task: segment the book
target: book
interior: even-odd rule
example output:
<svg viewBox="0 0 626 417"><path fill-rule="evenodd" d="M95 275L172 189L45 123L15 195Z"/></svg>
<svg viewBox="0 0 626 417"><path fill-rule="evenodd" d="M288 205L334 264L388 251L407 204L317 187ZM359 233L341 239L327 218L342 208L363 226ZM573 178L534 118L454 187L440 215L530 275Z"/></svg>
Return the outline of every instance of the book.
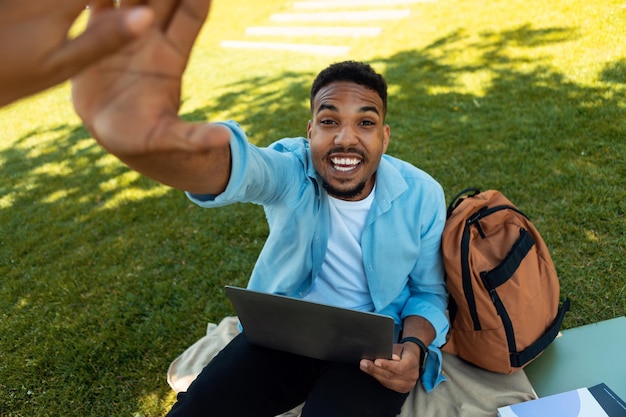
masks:
<svg viewBox="0 0 626 417"><path fill-rule="evenodd" d="M498 417L504 417L622 417L626 417L626 403L613 392L606 384L602 383L589 388L581 388L520 403L498 408Z"/></svg>

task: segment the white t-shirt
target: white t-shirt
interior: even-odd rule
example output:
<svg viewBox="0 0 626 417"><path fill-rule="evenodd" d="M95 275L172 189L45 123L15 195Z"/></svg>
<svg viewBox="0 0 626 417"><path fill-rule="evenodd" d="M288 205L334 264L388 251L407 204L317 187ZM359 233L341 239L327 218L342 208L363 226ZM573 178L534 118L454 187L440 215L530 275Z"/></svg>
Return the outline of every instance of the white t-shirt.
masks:
<svg viewBox="0 0 626 417"><path fill-rule="evenodd" d="M361 238L367 216L374 198L374 189L365 199L357 201L345 201L329 196L330 216L330 229L328 245L325 258L319 274L314 280L311 291L303 298L310 301L341 307L365 311L373 311L374 307L367 282L362 259Z"/></svg>

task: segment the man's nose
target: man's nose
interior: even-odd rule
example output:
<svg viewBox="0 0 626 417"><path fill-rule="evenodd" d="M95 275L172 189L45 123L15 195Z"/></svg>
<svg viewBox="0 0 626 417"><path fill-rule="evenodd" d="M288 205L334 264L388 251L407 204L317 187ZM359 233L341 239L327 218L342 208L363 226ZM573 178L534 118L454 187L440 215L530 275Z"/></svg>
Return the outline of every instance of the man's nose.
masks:
<svg viewBox="0 0 626 417"><path fill-rule="evenodd" d="M358 142L358 135L355 129L351 126L343 126L337 133L334 140L334 143L339 146L346 148L350 147Z"/></svg>

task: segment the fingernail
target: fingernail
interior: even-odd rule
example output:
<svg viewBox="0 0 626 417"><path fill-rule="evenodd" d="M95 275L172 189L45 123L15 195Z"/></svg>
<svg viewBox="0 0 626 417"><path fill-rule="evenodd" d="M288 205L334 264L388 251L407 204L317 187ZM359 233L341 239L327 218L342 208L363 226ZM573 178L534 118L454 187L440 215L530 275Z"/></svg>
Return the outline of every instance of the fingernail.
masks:
<svg viewBox="0 0 626 417"><path fill-rule="evenodd" d="M134 35L138 35L143 33L152 23L154 16L152 10L147 7L140 6L135 8L129 12L126 18L126 23L129 29Z"/></svg>

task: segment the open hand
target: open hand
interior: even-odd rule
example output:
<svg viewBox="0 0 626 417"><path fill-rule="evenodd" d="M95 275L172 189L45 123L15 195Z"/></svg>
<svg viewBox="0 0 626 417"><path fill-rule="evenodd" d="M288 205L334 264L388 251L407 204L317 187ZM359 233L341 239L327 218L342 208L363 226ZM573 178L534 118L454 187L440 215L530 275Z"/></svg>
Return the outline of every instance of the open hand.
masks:
<svg viewBox="0 0 626 417"><path fill-rule="evenodd" d="M127 47L76 76L73 80L73 98L75 109L95 138L105 149L131 165L134 157L148 154L177 151L191 152L202 151L213 146L208 138L217 136L219 144L227 143L229 134L223 129L216 129L213 125L185 123L178 117L182 76L187 64L195 40L207 16L211 0L154 0L147 3L155 11L155 23L147 32Z"/></svg>
<svg viewBox="0 0 626 417"><path fill-rule="evenodd" d="M130 167L164 184L195 193L217 194L225 189L230 173L230 130L220 125L184 122L179 116L182 77L198 34L208 15L211 0L152 0L147 2L155 14L154 25L133 43L82 72L73 79L73 100L76 111L99 144Z"/></svg>

